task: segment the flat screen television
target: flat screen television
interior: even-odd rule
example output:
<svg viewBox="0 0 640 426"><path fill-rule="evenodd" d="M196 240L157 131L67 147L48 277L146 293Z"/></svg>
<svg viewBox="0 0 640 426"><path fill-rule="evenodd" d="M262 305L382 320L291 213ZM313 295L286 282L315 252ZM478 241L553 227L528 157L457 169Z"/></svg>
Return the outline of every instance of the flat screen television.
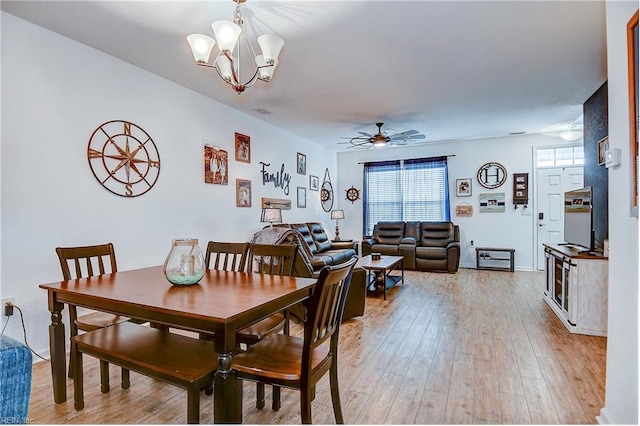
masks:
<svg viewBox="0 0 640 426"><path fill-rule="evenodd" d="M592 187L586 187L576 190L565 192L564 199L564 239L567 245L573 246L579 250L584 251L594 251L593 213L592 206Z"/></svg>

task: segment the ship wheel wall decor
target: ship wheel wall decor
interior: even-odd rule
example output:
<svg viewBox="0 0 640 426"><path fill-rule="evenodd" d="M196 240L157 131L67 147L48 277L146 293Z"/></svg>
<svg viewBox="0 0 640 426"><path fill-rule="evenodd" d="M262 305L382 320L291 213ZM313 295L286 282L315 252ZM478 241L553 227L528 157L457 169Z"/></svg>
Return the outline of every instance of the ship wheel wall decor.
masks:
<svg viewBox="0 0 640 426"><path fill-rule="evenodd" d="M354 187L352 185L351 188L347 189L346 192L346 199L352 202L352 204L357 200L360 198L360 191Z"/></svg>
<svg viewBox="0 0 640 426"><path fill-rule="evenodd" d="M325 171L325 173L322 185L320 192L321 203L322 207L325 212L329 212L332 210L334 197L332 185L330 179L328 167Z"/></svg>

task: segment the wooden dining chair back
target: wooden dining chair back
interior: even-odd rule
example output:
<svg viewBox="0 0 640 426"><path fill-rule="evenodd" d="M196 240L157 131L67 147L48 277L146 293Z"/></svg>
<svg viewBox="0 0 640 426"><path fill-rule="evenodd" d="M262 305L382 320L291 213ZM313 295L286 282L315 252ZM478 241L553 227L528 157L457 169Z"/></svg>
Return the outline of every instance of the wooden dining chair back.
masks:
<svg viewBox="0 0 640 426"><path fill-rule="evenodd" d="M248 271L264 274L288 276L292 275L294 262L298 246L292 245L251 244L249 250ZM286 310L270 316L254 324L239 330L236 334L236 340L238 344L244 344L249 347L271 334L282 332L289 335L289 312ZM263 383L258 383L256 390L256 407L261 410L265 405L265 388ZM272 393L272 410L280 410L280 388L274 385Z"/></svg>
<svg viewBox="0 0 640 426"><path fill-rule="evenodd" d="M297 246L290 244L277 245L261 244L251 244L249 254L249 271L274 275L292 276L294 263L297 252Z"/></svg>
<svg viewBox="0 0 640 426"><path fill-rule="evenodd" d="M255 381L299 390L302 422L307 424L312 422L311 405L316 384L328 371L330 375L330 387L335 419L338 424L344 424L339 392L337 361L339 330L354 265L358 259L355 257L342 265L328 266L322 269L308 305L308 315L304 327L304 337L275 334L271 334L232 359L232 367L239 379Z"/></svg>
<svg viewBox="0 0 640 426"><path fill-rule="evenodd" d="M206 266L209 269L223 270L228 271L245 272L246 268L247 256L249 248L249 243L219 242L209 241L207 247L205 258Z"/></svg>
<svg viewBox="0 0 640 426"><path fill-rule="evenodd" d="M75 247L59 247L55 249L58 257L64 281L117 272L117 265L114 247L112 243L107 244ZM78 335L78 330L91 331L129 321L128 317L101 312L94 312L80 316L77 313L77 308L73 305L68 305L71 337ZM101 373L101 390L104 394L110 390L109 382L108 363L101 361L100 369ZM73 377L74 366L75 362L74 351L71 351L68 377ZM123 369L122 388L129 388L129 376L128 371Z"/></svg>

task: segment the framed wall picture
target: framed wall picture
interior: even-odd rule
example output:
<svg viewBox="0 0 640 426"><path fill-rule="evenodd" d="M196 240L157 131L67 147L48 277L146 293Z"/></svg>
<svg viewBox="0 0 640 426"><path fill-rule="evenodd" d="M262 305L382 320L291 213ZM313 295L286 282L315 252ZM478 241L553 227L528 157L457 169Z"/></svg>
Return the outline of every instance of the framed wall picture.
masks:
<svg viewBox="0 0 640 426"><path fill-rule="evenodd" d="M479 196L480 212L505 212L505 193L480 193Z"/></svg>
<svg viewBox="0 0 640 426"><path fill-rule="evenodd" d="M299 174L306 175L306 155L298 152L297 155L297 173Z"/></svg>
<svg viewBox="0 0 640 426"><path fill-rule="evenodd" d="M608 136L597 142L598 154L598 165L605 165L606 161L606 151L609 149Z"/></svg>
<svg viewBox="0 0 640 426"><path fill-rule="evenodd" d="M252 207L251 198L251 181L242 179L236 179L236 207Z"/></svg>
<svg viewBox="0 0 640 426"><path fill-rule="evenodd" d="M204 182L206 183L228 185L228 155L227 151L219 147L205 143L203 150L204 174Z"/></svg>
<svg viewBox="0 0 640 426"><path fill-rule="evenodd" d="M304 187L297 187L297 207L300 208L306 208L306 188Z"/></svg>
<svg viewBox="0 0 640 426"><path fill-rule="evenodd" d="M461 179L456 179L456 196L460 197L464 197L471 196L472 194L472 179L470 178L463 178Z"/></svg>
<svg viewBox="0 0 640 426"><path fill-rule="evenodd" d="M309 189L312 191L318 191L319 189L319 177L311 175L309 177Z"/></svg>
<svg viewBox="0 0 640 426"><path fill-rule="evenodd" d="M235 133L235 160L240 162L251 163L251 158L250 137L239 133Z"/></svg>

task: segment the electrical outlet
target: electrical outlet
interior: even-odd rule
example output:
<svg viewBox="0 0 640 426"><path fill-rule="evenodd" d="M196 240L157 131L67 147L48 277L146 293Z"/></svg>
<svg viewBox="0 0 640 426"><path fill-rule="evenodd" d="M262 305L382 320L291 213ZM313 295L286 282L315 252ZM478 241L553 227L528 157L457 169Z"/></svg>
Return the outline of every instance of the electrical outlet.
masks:
<svg viewBox="0 0 640 426"><path fill-rule="evenodd" d="M4 308L8 302L11 302L13 304L15 304L15 299L12 297L8 297L6 298L2 298L1 301L1 306L2 306L4 310ZM4 311L2 312L6 314L6 311Z"/></svg>

